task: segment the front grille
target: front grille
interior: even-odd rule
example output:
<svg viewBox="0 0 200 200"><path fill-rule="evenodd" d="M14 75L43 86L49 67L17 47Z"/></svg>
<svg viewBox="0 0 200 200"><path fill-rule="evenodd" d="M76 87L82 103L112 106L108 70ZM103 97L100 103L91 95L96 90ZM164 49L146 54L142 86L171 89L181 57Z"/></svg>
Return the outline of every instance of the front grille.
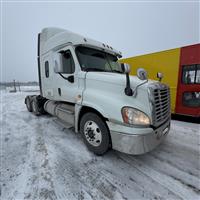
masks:
<svg viewBox="0 0 200 200"><path fill-rule="evenodd" d="M153 118L153 123L156 127L157 126L161 124L169 118L170 114L170 94L169 87L166 85L159 83L161 84L156 84L152 90L153 98Z"/></svg>

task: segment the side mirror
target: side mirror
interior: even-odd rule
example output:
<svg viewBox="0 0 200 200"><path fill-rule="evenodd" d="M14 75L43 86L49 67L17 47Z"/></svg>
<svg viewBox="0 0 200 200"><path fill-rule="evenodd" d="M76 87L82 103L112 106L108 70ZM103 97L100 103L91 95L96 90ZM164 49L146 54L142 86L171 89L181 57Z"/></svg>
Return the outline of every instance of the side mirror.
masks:
<svg viewBox="0 0 200 200"><path fill-rule="evenodd" d="M129 73L130 73L130 65L126 63L123 63L121 64L122 72L126 74Z"/></svg>
<svg viewBox="0 0 200 200"><path fill-rule="evenodd" d="M158 77L159 81L161 81L163 77L163 74L159 72L157 74L157 79Z"/></svg>
<svg viewBox="0 0 200 200"><path fill-rule="evenodd" d="M63 71L63 63L62 54L58 53L56 53L53 58L54 62L54 72L57 73L62 73Z"/></svg>
<svg viewBox="0 0 200 200"><path fill-rule="evenodd" d="M124 91L127 96L132 96L133 94L132 90L130 86L130 79L129 75L130 71L130 65L126 63L122 63L121 66L122 71L125 75L126 73L126 86Z"/></svg>
<svg viewBox="0 0 200 200"><path fill-rule="evenodd" d="M141 80L147 80L148 76L147 78L147 73L145 69L141 68L138 68L137 71L137 77Z"/></svg>

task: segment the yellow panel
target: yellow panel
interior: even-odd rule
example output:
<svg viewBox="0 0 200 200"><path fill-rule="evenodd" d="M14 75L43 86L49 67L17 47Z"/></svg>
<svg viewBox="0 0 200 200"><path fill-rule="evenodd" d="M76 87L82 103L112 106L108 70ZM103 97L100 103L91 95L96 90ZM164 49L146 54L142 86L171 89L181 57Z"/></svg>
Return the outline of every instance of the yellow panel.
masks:
<svg viewBox="0 0 200 200"><path fill-rule="evenodd" d="M162 72L164 76L162 80L162 82L167 84L170 86L171 98L171 107L172 113L176 113L175 112L176 94L177 90L178 72L179 68L180 52L180 48L175 48L177 49L173 49L144 55L122 59L119 61L121 62L130 64L131 68L131 75L136 75L137 68L143 68L147 70L148 76L151 79L158 80L157 77L157 72Z"/></svg>

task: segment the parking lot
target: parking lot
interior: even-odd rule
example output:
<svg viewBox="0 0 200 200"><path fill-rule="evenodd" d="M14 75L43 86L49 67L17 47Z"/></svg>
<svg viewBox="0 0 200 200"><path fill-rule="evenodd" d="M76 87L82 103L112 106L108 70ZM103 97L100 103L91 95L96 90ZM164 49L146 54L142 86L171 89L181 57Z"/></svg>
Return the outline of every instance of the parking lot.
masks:
<svg viewBox="0 0 200 200"><path fill-rule="evenodd" d="M79 134L58 125L54 117L48 115L37 117L27 111L24 102L25 95L32 93L36 95L35 91L11 93L2 90L1 95L1 155L1 200L15 199L102 199L126 200L131 199L199 199L200 195L200 125L197 124L172 120L171 129L167 139L160 146L150 153L138 156L128 155L112 150L103 156L97 156L87 150Z"/></svg>

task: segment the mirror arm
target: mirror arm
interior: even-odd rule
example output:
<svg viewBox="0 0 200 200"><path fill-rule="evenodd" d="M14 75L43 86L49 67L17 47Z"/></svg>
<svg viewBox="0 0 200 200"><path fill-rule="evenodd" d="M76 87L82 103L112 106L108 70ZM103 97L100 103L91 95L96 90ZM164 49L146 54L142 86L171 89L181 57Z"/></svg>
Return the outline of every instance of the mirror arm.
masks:
<svg viewBox="0 0 200 200"><path fill-rule="evenodd" d="M66 77L61 74L63 73L58 73L62 78L72 83L74 82L74 76L73 75Z"/></svg>
<svg viewBox="0 0 200 200"><path fill-rule="evenodd" d="M139 87L144 84L148 82L148 79L146 80L140 84L135 87L133 91L133 97L136 97L137 95L137 91L138 87Z"/></svg>
<svg viewBox="0 0 200 200"><path fill-rule="evenodd" d="M124 91L127 96L132 96L133 94L133 92L130 86L130 80L129 73L126 73L126 87Z"/></svg>

